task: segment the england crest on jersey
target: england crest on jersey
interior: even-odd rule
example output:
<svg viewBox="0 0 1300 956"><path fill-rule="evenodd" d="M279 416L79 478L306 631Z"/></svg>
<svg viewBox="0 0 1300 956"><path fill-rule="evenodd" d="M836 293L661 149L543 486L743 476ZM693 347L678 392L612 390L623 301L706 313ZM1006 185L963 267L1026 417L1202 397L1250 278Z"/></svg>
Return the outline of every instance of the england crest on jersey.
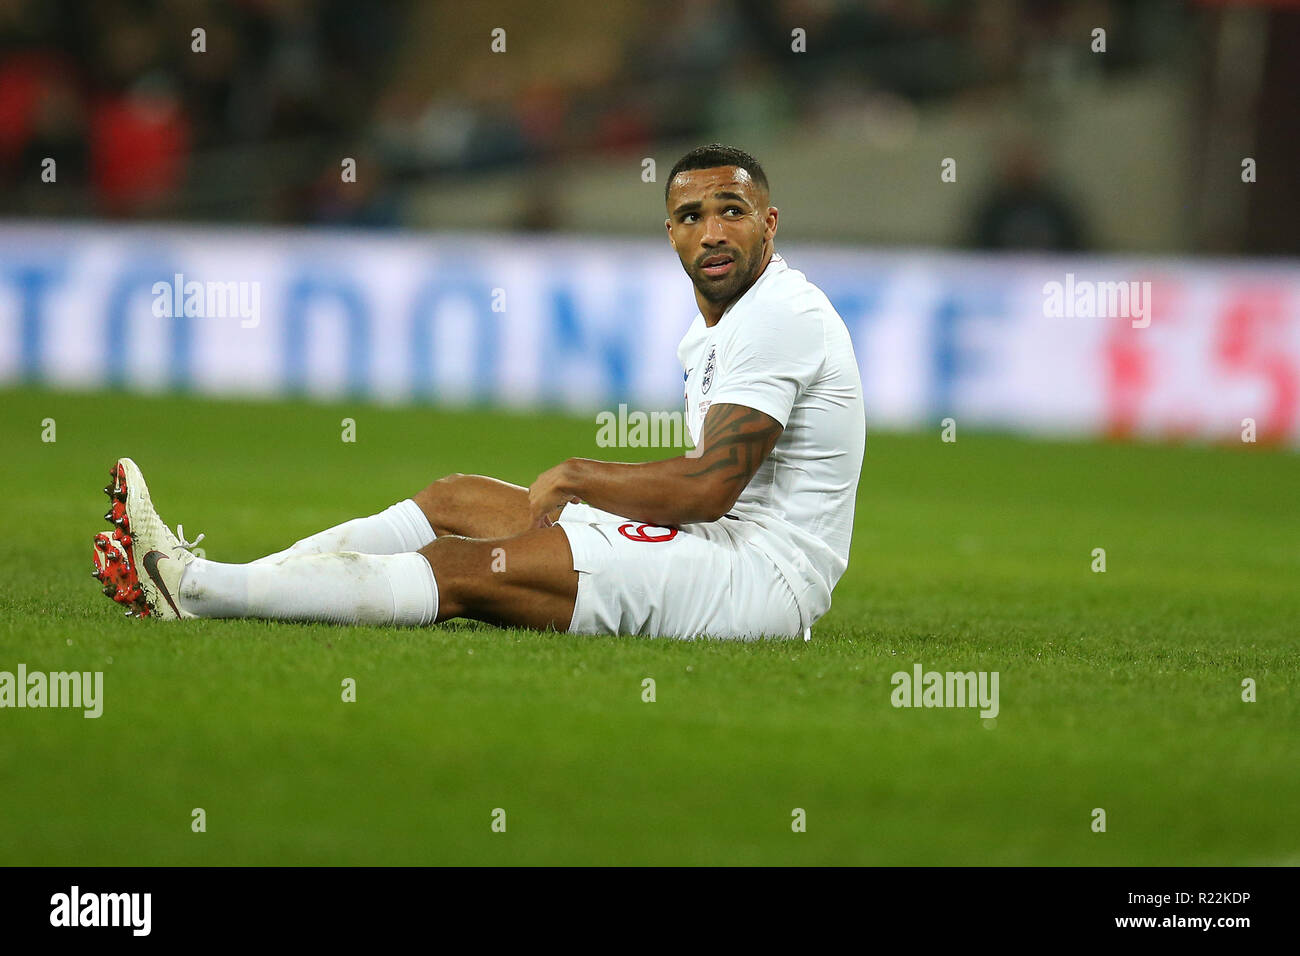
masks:
<svg viewBox="0 0 1300 956"><path fill-rule="evenodd" d="M706 362L701 382L701 393L706 395L711 386L715 371L716 345L710 348Z"/></svg>

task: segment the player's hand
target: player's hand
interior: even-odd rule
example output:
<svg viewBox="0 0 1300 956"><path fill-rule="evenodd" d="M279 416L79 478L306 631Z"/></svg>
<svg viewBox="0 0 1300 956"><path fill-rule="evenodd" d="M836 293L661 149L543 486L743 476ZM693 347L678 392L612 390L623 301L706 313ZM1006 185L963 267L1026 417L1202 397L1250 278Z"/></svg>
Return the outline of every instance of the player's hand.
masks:
<svg viewBox="0 0 1300 956"><path fill-rule="evenodd" d="M566 461L544 472L533 482L528 491L531 523L532 527L550 527L557 518L564 505L571 503L580 503L580 499L569 491L570 470Z"/></svg>

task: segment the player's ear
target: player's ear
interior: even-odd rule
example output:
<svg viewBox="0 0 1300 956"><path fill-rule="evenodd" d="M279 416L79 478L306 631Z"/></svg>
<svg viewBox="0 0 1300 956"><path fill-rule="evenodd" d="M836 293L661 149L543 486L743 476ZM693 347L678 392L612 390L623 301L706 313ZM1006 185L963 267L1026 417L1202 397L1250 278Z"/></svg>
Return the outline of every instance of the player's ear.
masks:
<svg viewBox="0 0 1300 956"><path fill-rule="evenodd" d="M665 226L670 244L675 250L675 242L672 235L672 225L671 218L665 218Z"/></svg>
<svg viewBox="0 0 1300 956"><path fill-rule="evenodd" d="M765 237L770 241L775 235L777 230L779 214L778 208L774 206L768 206L767 213L765 219Z"/></svg>

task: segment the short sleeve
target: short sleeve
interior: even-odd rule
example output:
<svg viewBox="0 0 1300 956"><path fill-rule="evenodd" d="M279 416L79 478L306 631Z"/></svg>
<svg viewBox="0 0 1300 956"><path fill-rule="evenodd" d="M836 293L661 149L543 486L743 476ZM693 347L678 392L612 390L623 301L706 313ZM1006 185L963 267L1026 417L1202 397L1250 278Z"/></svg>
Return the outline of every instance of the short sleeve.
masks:
<svg viewBox="0 0 1300 956"><path fill-rule="evenodd" d="M718 357L717 384L710 398L712 404L736 404L756 409L776 420L785 428L799 393L814 381L826 360L822 319L815 310L783 309L749 316L730 334Z"/></svg>

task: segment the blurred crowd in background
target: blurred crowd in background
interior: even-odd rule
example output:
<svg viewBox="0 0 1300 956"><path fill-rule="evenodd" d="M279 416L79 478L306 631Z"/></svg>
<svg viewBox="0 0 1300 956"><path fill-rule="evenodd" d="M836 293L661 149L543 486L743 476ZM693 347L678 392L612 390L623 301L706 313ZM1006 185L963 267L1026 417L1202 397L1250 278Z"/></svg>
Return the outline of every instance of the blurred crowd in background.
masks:
<svg viewBox="0 0 1300 956"><path fill-rule="evenodd" d="M1178 69L1196 25L1194 12L1177 2L1009 0L975 3L941 0L630 0L602 5L583 0L481 4L323 0L0 0L0 214L50 217L178 219L395 226L410 225L408 192L444 179L514 171L522 178L602 155L648 156L665 143L746 139L747 130L788 139L885 101L906 108L1036 96L1082 84L1095 86L1155 64ZM1074 249L1087 246L1086 214L1045 182L1042 158L1025 149L1008 157L966 233L971 246ZM513 225L538 231L564 225L546 202L525 202ZM1112 42L1106 57L1091 56L1087 35L1096 23L1107 23ZM59 190L40 188L41 161L56 156ZM342 183L340 157L357 159L358 182ZM791 23L807 31L806 52L792 53ZM489 50L495 26L506 28L504 55ZM194 28L203 27L205 52L194 52Z"/></svg>
<svg viewBox="0 0 1300 956"><path fill-rule="evenodd" d="M164 0L0 0L0 170L9 200L34 213L78 213L114 217L184 216L192 210L238 217L241 210L203 209L204 182L195 178L206 157L222 158L253 147L268 156L283 146L300 157L338 155L340 146L365 135L402 31L400 6L247 0L215 3L171 3ZM320 216L301 167L283 181L279 208L245 211L249 218L301 220ZM57 157L58 181L74 189L32 189L33 173L46 156ZM194 52L193 28L202 26L204 52Z"/></svg>

